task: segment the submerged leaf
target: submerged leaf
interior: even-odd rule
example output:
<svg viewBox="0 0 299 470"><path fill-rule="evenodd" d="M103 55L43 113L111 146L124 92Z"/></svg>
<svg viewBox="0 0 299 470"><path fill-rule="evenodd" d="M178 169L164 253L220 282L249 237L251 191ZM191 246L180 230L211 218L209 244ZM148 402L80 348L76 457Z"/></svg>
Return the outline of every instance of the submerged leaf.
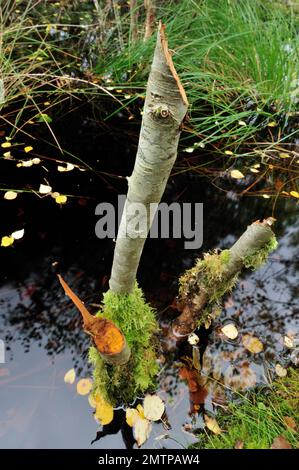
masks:
<svg viewBox="0 0 299 470"><path fill-rule="evenodd" d="M246 334L248 335L244 335L242 339L243 346L249 351L254 354L259 353L263 350L263 345L259 339L253 336Z"/></svg>
<svg viewBox="0 0 299 470"><path fill-rule="evenodd" d="M86 395L91 391L92 385L92 381L89 379L80 379L77 384L77 393L80 395Z"/></svg>
<svg viewBox="0 0 299 470"><path fill-rule="evenodd" d="M160 397L157 395L146 395L144 399L144 417L152 421L156 421L160 420L164 412L165 408L164 404Z"/></svg>

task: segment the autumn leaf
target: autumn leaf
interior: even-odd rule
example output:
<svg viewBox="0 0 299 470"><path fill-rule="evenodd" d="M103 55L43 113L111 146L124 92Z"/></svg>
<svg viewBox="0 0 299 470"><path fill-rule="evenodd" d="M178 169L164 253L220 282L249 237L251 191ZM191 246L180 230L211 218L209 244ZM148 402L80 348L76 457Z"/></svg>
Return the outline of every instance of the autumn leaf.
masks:
<svg viewBox="0 0 299 470"><path fill-rule="evenodd" d="M73 384L75 380L76 376L76 373L74 368L73 368L66 372L66 374L64 376L64 382L69 384Z"/></svg>
<svg viewBox="0 0 299 470"><path fill-rule="evenodd" d="M26 146L24 149L25 153L28 153L33 150L33 147L31 146Z"/></svg>
<svg viewBox="0 0 299 470"><path fill-rule="evenodd" d="M14 238L11 236L3 236L1 240L1 246L3 247L7 247L13 244L14 242Z"/></svg>
<svg viewBox="0 0 299 470"><path fill-rule="evenodd" d="M11 147L12 144L9 142L5 142L1 144L2 149L3 148L7 148Z"/></svg>
<svg viewBox="0 0 299 470"><path fill-rule="evenodd" d="M295 420L292 417L286 416L282 418L284 419L283 420L287 428L288 428L292 431L296 431L297 427Z"/></svg>
<svg viewBox="0 0 299 470"><path fill-rule="evenodd" d="M294 344L293 339L288 336L284 336L284 345L288 348L290 349L294 347Z"/></svg>
<svg viewBox="0 0 299 470"><path fill-rule="evenodd" d="M39 191L40 194L48 194L52 191L52 187L48 185L40 184Z"/></svg>
<svg viewBox="0 0 299 470"><path fill-rule="evenodd" d="M76 167L73 164L69 163L68 162L66 167L59 165L57 168L58 171L61 172L67 172L71 171Z"/></svg>
<svg viewBox="0 0 299 470"><path fill-rule="evenodd" d="M259 353L263 350L263 345L259 339L253 336L249 335L244 335L242 339L243 346L249 351L254 354Z"/></svg>
<svg viewBox="0 0 299 470"><path fill-rule="evenodd" d="M164 404L160 397L157 395L146 395L144 399L143 408L144 406L144 415L147 419L152 421L156 421L160 420L164 412L165 408Z"/></svg>
<svg viewBox="0 0 299 470"><path fill-rule="evenodd" d="M114 415L114 411L113 406L104 399L101 395L97 394L92 398L94 398L95 406L95 411L94 416L97 421L103 426L109 424L113 419Z"/></svg>
<svg viewBox="0 0 299 470"><path fill-rule="evenodd" d="M238 334L238 330L237 329L233 323L230 323L221 328L222 333L227 337L232 340L237 338Z"/></svg>
<svg viewBox="0 0 299 470"><path fill-rule="evenodd" d="M65 204L67 201L67 196L63 195L59 195L55 197L55 199L56 203L61 204Z"/></svg>
<svg viewBox="0 0 299 470"><path fill-rule="evenodd" d="M244 447L244 442L240 440L237 440L235 444L234 449L243 449Z"/></svg>
<svg viewBox="0 0 299 470"><path fill-rule="evenodd" d="M214 434L218 435L222 432L215 418L209 417L209 416L205 414L204 417L205 423L208 429L214 433Z"/></svg>
<svg viewBox="0 0 299 470"><path fill-rule="evenodd" d="M17 192L13 191L6 191L4 195L4 199L9 200L13 200L17 198L18 194Z"/></svg>
<svg viewBox="0 0 299 470"><path fill-rule="evenodd" d="M126 411L126 420L127 424L132 428L137 421L137 420L140 416L140 415L137 409L132 408L128 408Z"/></svg>
<svg viewBox="0 0 299 470"><path fill-rule="evenodd" d="M139 448L146 440L147 440L149 436L152 429L152 425L150 421L149 420L138 417L137 421L136 422L133 427L133 434Z"/></svg>
<svg viewBox="0 0 299 470"><path fill-rule="evenodd" d="M276 374L280 377L286 377L287 375L287 370L280 365L281 364L276 364L275 367Z"/></svg>
<svg viewBox="0 0 299 470"><path fill-rule="evenodd" d="M24 229L23 229L16 231L11 234L11 237L16 240L23 238L24 234Z"/></svg>
<svg viewBox="0 0 299 470"><path fill-rule="evenodd" d="M230 172L230 176L235 179L240 179L244 178L244 174L241 171L237 170L233 170Z"/></svg>
<svg viewBox="0 0 299 470"><path fill-rule="evenodd" d="M91 391L92 385L92 381L89 379L80 379L77 384L77 393L80 395L86 395Z"/></svg>
<svg viewBox="0 0 299 470"><path fill-rule="evenodd" d="M283 435L280 435L274 439L272 445L271 444L271 449L291 449L292 447L291 445Z"/></svg>
<svg viewBox="0 0 299 470"><path fill-rule="evenodd" d="M290 194L292 196L296 198L299 198L299 192L295 191L291 191Z"/></svg>

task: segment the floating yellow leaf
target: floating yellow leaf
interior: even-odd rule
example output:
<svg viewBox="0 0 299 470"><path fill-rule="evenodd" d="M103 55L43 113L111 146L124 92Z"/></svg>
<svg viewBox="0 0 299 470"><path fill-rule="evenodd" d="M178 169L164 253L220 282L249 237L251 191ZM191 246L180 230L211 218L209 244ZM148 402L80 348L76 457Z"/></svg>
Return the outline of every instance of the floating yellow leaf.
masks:
<svg viewBox="0 0 299 470"><path fill-rule="evenodd" d="M230 339L236 339L238 335L238 331L234 324L232 323L230 323L221 328L222 333L227 337Z"/></svg>
<svg viewBox="0 0 299 470"><path fill-rule="evenodd" d="M63 195L57 195L55 199L56 203L61 204L65 204L67 201L67 196Z"/></svg>
<svg viewBox="0 0 299 470"><path fill-rule="evenodd" d="M7 160L13 159L13 158L10 151L6 151L8 152L4 152L3 155L4 159L9 159Z"/></svg>
<svg viewBox="0 0 299 470"><path fill-rule="evenodd" d="M279 152L279 157L283 159L288 158L290 158L291 155L287 153L281 152L280 154Z"/></svg>
<svg viewBox="0 0 299 470"><path fill-rule="evenodd" d="M17 198L18 194L17 192L13 191L7 191L4 195L4 199L9 200L13 200Z"/></svg>
<svg viewBox="0 0 299 470"><path fill-rule="evenodd" d="M61 172L67 172L72 170L76 167L73 164L69 163L68 162L66 167L59 165L57 168L58 171Z"/></svg>
<svg viewBox="0 0 299 470"><path fill-rule="evenodd" d="M77 393L80 395L86 395L91 391L92 385L92 381L89 379L80 379L77 384Z"/></svg>
<svg viewBox="0 0 299 470"><path fill-rule="evenodd" d="M21 166L26 167L31 167L33 165L33 161L32 160L29 160L21 162Z"/></svg>
<svg viewBox="0 0 299 470"><path fill-rule="evenodd" d="M280 365L281 364L276 364L275 367L276 374L280 377L286 377L287 375L287 370Z"/></svg>
<svg viewBox="0 0 299 470"><path fill-rule="evenodd" d="M255 168L251 167L253 168L250 168L250 171L253 173L259 173L259 170Z"/></svg>
<svg viewBox="0 0 299 470"><path fill-rule="evenodd" d="M48 185L40 184L39 191L39 193L44 194L48 194L52 191L52 187Z"/></svg>
<svg viewBox="0 0 299 470"><path fill-rule="evenodd" d="M241 171L237 170L232 170L230 173L231 177L237 179L239 179L244 178L244 174Z"/></svg>
<svg viewBox="0 0 299 470"><path fill-rule="evenodd" d="M242 339L242 342L245 348L246 349L255 354L261 352L263 349L263 345L259 339L253 336L249 335L244 335Z"/></svg>
<svg viewBox="0 0 299 470"><path fill-rule="evenodd" d="M270 197L271 196L267 194L263 194L262 197L266 199L269 199Z"/></svg>
<svg viewBox="0 0 299 470"><path fill-rule="evenodd" d="M215 418L212 418L205 414L204 417L205 423L208 429L214 433L214 434L218 435L222 432Z"/></svg>
<svg viewBox="0 0 299 470"><path fill-rule="evenodd" d="M28 153L33 150L33 147L31 146L26 146L24 149L25 152Z"/></svg>
<svg viewBox="0 0 299 470"><path fill-rule="evenodd" d="M277 126L277 122L275 121L271 121L268 123L268 127L276 127Z"/></svg>
<svg viewBox="0 0 299 470"><path fill-rule="evenodd" d="M141 417L141 418L145 418L144 411L144 410L141 404L138 404L136 408L139 413Z"/></svg>
<svg viewBox="0 0 299 470"><path fill-rule="evenodd" d="M95 419L102 425L106 425L110 423L113 420L114 412L112 405L109 403L102 397L98 394L94 397L96 408L94 415Z"/></svg>
<svg viewBox="0 0 299 470"><path fill-rule="evenodd" d="M137 409L133 408L128 408L126 411L126 420L127 424L131 427L133 427L135 423L136 423L138 418L140 418L140 415Z"/></svg>
<svg viewBox="0 0 299 470"><path fill-rule="evenodd" d="M224 153L227 155L233 155L233 152L228 150L227 149Z"/></svg>
<svg viewBox="0 0 299 470"><path fill-rule="evenodd" d="M1 246L6 247L7 247L13 244L14 240L15 239L11 236L4 236L3 238L2 236L1 242Z"/></svg>
<svg viewBox="0 0 299 470"><path fill-rule="evenodd" d="M299 193L296 191L292 191L291 190L290 195L296 198L299 198Z"/></svg>
<svg viewBox="0 0 299 470"><path fill-rule="evenodd" d="M160 420L163 414L165 409L165 405L161 399L158 395L146 395L144 399L143 408L144 406L144 415L147 419L152 421L156 421Z"/></svg>
<svg viewBox="0 0 299 470"><path fill-rule="evenodd" d="M24 229L23 229L16 231L11 234L11 237L16 240L21 239L24 235Z"/></svg>
<svg viewBox="0 0 299 470"><path fill-rule="evenodd" d="M291 348L290 349L294 347L294 343L292 339L293 338L291 338L288 336L284 336L284 344L287 348Z"/></svg>
<svg viewBox="0 0 299 470"><path fill-rule="evenodd" d="M12 144L9 142L5 142L1 144L2 149L3 148L7 148L11 147Z"/></svg>
<svg viewBox="0 0 299 470"><path fill-rule="evenodd" d="M148 438L152 429L152 425L151 422L146 419L141 418L139 417L136 422L133 428L133 433L137 443L138 447L140 447Z"/></svg>
<svg viewBox="0 0 299 470"><path fill-rule="evenodd" d="M33 164L40 164L41 161L40 158L36 157L37 158L33 158L32 161Z"/></svg>
<svg viewBox="0 0 299 470"><path fill-rule="evenodd" d="M184 152L188 153L192 153L194 150L194 148L192 147L187 147L189 148L185 148L184 151Z"/></svg>
<svg viewBox="0 0 299 470"><path fill-rule="evenodd" d="M74 368L73 368L66 372L66 374L64 376L64 382L69 384L73 384L75 380L76 376L76 373Z"/></svg>

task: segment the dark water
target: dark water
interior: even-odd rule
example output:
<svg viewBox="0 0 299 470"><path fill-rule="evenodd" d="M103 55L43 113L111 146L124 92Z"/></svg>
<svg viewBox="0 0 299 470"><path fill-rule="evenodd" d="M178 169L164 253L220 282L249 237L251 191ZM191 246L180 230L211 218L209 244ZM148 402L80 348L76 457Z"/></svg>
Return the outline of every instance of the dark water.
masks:
<svg viewBox="0 0 299 470"><path fill-rule="evenodd" d="M23 193L14 201L1 201L1 236L25 227L25 236L12 247L1 248L0 335L6 346L5 363L0 365L0 448L89 448L99 428L94 418L86 396L78 396L75 385L65 385L63 378L68 370L75 366L78 379L92 376L86 358L89 340L81 330L81 321L77 312L64 295L57 281L56 273L60 272L92 311L97 311L103 291L107 290L114 246L113 240L98 240L93 230L97 220L94 211L97 202L115 201L118 193L125 193L125 180L102 175L106 172L126 175L130 172L134 159L134 140L128 145L128 136L102 135L81 122L69 122L74 131L68 145L75 147L80 140L80 150L86 161L92 162L95 172L74 170L71 174L56 174L54 161L44 161L47 172L42 168L12 170L10 161L1 161L1 179L12 187L37 186L46 178L56 191L73 195L62 208L50 196L41 199L32 194ZM276 362L287 367L290 362L290 352L283 344L283 336L298 337L299 222L296 205L282 201L276 208L277 228L279 247L271 256L266 265L256 273L245 273L234 293L226 299L225 306L210 337L203 365L203 379L196 393L190 394L187 383L182 377L182 363L166 355L160 372L158 393L165 402L169 425L154 424L151 435L144 448L181 448L195 441L191 431L203 425L201 414L192 418L188 413L193 406L213 412L229 398L231 386L246 390L251 386L271 382ZM238 199L231 193L220 192L201 177L178 176L170 179L164 200L204 202L204 245L200 251L184 250L182 240L149 240L146 245L138 277L147 299L157 308L162 325L175 314L171 306L177 291L178 275L191 266L195 259L208 249L229 247L251 221L271 215L272 200L250 198ZM236 324L240 338L247 333L256 335L264 344L263 352L253 355L244 349L240 339L229 341L220 334L220 327L229 320ZM119 409L116 424L105 430L112 432L92 445L101 448L122 448L133 443L128 429L119 430L123 412Z"/></svg>

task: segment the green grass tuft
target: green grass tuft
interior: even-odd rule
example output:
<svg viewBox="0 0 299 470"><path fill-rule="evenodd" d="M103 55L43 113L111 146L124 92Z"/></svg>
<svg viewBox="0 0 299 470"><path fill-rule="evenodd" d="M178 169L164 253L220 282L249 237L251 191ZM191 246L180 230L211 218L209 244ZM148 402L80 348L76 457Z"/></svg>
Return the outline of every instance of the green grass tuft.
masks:
<svg viewBox="0 0 299 470"><path fill-rule="evenodd" d="M270 448L275 438L283 435L293 448L297 448L299 436L299 419L298 415L299 403L299 371L294 369L289 369L288 373L288 377L279 379L274 383L272 388L268 392L264 390L259 392L254 393L248 398L243 397L239 403L231 403L226 411L217 416L217 420L222 430L222 434L216 436L209 433L204 433L199 436L199 440L195 447L213 449L217 449L234 448L237 441L241 441L246 449L266 449ZM292 418L296 424L297 428L293 431L286 423L285 418Z"/></svg>

